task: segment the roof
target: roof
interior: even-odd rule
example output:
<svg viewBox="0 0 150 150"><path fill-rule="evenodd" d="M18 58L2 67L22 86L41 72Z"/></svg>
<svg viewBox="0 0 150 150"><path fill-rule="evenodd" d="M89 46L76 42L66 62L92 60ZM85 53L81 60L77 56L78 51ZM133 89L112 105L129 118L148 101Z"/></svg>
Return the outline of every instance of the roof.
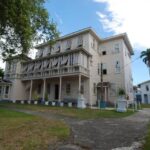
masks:
<svg viewBox="0 0 150 150"><path fill-rule="evenodd" d="M77 52L81 51L85 53L90 57L92 57L92 55L87 51L83 48L82 47L80 48L73 49L70 51L71 50L68 51L58 53L51 55L47 56L34 59L31 60L26 62L22 62L25 63L36 62L42 60L56 57L61 56L62 56L62 53L65 55L69 54L70 53Z"/></svg>
<svg viewBox="0 0 150 150"><path fill-rule="evenodd" d="M127 33L122 33L117 35L116 35L105 38L102 39L102 42L106 42L112 40L118 39L122 38L127 46L132 56L134 54L132 46L128 37Z"/></svg>
<svg viewBox="0 0 150 150"><path fill-rule="evenodd" d="M148 81L145 81L141 83L137 84L140 85L150 83L150 80L146 80Z"/></svg>
<svg viewBox="0 0 150 150"><path fill-rule="evenodd" d="M105 38L100 38L98 34L91 28L93 27L88 27L83 29L82 29L75 32L73 32L69 34L62 36L57 39L56 40L56 41L63 40L76 36L82 33L86 33L89 32L94 36L95 36L96 39L100 42L106 42L108 41L122 38L127 46L132 56L134 54L132 46L126 33L124 33L112 36ZM45 42L45 43L40 44L34 47L38 49L49 44L49 42Z"/></svg>
<svg viewBox="0 0 150 150"><path fill-rule="evenodd" d="M28 61L33 59L31 59L31 58L24 54L20 54L13 56L9 58L3 60L7 61L15 59L23 59Z"/></svg>
<svg viewBox="0 0 150 150"><path fill-rule="evenodd" d="M55 40L57 41L64 40L78 35L84 33L91 32L99 41L100 39L100 38L96 33L91 27L89 27L73 32L60 37L57 39ZM37 48L37 49L47 45L49 45L49 41L47 42L45 42L34 47L36 48Z"/></svg>

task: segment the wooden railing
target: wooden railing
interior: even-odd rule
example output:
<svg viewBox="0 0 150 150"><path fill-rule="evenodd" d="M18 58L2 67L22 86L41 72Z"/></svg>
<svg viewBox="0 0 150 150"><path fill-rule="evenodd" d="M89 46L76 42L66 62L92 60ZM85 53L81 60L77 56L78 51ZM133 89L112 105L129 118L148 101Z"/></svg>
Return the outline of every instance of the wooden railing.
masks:
<svg viewBox="0 0 150 150"><path fill-rule="evenodd" d="M47 77L54 77L62 75L71 75L79 73L82 73L84 75L89 76L89 70L86 68L82 66L78 65L76 66L68 66L56 68L44 70L35 71L25 72L27 73L22 73L20 76L22 80L26 80L30 79Z"/></svg>

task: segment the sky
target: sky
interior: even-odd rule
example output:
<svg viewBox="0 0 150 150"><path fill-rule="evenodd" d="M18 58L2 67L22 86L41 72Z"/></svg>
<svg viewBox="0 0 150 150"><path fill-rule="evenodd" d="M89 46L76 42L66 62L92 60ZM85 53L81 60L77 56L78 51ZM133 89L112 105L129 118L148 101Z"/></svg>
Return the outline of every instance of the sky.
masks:
<svg viewBox="0 0 150 150"><path fill-rule="evenodd" d="M60 31L61 35L64 35L78 30L84 28L88 27L92 27L99 36L103 38L125 32L127 33L133 47L134 52L134 56L132 56L132 69L133 81L134 85L150 79L148 67L141 61L143 60L139 58L141 51L145 50L150 47L149 37L150 33L150 21L149 17L150 11L149 7L150 5L150 0L46 0L45 6L49 13L51 19L57 23L58 30ZM4 63L0 62L1 67L4 67Z"/></svg>
<svg viewBox="0 0 150 150"><path fill-rule="evenodd" d="M150 36L150 22L149 18L150 10L149 8L150 4L150 0L47 0L45 5L50 15L57 24L58 28L62 35L64 35L78 30L87 27L92 27L100 37L104 38L110 36L126 32L131 42L134 52L134 56L132 56L132 69L133 81L134 85L150 79L149 72L148 68L143 62L141 58L139 58L141 51L145 50L150 47L149 34Z"/></svg>

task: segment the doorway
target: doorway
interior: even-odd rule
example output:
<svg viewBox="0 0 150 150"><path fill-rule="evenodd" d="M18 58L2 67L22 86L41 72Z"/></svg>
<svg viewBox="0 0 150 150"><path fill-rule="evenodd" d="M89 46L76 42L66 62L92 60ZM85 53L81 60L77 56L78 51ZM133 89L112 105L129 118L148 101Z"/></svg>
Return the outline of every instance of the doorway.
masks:
<svg viewBox="0 0 150 150"><path fill-rule="evenodd" d="M59 98L59 85L57 84L55 84L55 99L58 100Z"/></svg>

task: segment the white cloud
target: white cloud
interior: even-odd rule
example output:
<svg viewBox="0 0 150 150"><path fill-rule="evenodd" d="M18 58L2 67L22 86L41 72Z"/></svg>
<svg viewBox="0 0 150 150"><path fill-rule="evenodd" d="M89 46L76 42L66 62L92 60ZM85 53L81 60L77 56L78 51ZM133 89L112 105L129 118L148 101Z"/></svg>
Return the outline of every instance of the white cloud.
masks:
<svg viewBox="0 0 150 150"><path fill-rule="evenodd" d="M149 17L150 11L149 7L150 5L150 0L92 0L95 2L102 3L106 3L106 7L103 13L98 11L98 12L95 13L99 16L99 20L102 24L104 28L104 30L110 32L110 31L114 32L114 34L122 33L123 32L127 32L127 34L128 34L132 44L133 44L134 48L146 48L150 47L150 37L149 39L150 33L150 21Z"/></svg>

